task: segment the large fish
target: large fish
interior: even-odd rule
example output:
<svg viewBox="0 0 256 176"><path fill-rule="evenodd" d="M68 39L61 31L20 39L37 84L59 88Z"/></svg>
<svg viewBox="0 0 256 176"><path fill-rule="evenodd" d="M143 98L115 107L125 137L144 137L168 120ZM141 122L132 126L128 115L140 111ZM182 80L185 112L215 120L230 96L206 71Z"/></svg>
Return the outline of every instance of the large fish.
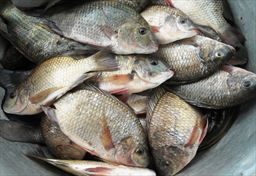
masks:
<svg viewBox="0 0 256 176"><path fill-rule="evenodd" d="M169 87L171 91L181 97L188 102L196 106L201 107L213 109L222 109L238 105L244 103L249 100L255 97L256 91L256 74L240 68L231 66L224 66L221 70L209 77L198 82L193 83L184 85L176 86Z"/></svg>
<svg viewBox="0 0 256 176"><path fill-rule="evenodd" d="M119 70L111 72L104 72L100 74L97 78L96 82L97 82L100 89L107 91L113 94L129 94L141 92L150 89L154 88L158 86L173 76L174 72L170 70L167 64L157 57L153 57L149 55L135 55L123 56L117 55L116 58L119 66Z"/></svg>
<svg viewBox="0 0 256 176"><path fill-rule="evenodd" d="M44 24L44 20L42 19L26 15L25 13L16 8L6 0L0 0L1 5L0 10L0 33L8 40L12 43L12 45L31 61L35 63L39 63L45 60L59 55L84 54L95 52L96 48L76 42L72 40L67 39L60 36L51 30L48 26Z"/></svg>
<svg viewBox="0 0 256 176"><path fill-rule="evenodd" d="M134 112L127 106L114 97L90 85L81 85L80 87L68 93L56 102L50 107L44 107L44 112L52 119L58 123L63 133L69 137L74 142L90 153L110 162L126 165L144 167L148 166L149 162L149 157L148 148L146 140L146 136L141 125Z"/></svg>
<svg viewBox="0 0 256 176"><path fill-rule="evenodd" d="M43 105L48 105L60 97L73 88L87 79L95 75L100 71L116 70L118 66L115 59L111 54L107 54L103 52L100 52L96 54L89 57L80 56L79 59L74 59L75 57L60 56L55 58L50 59L46 61L41 64L35 69L32 72L26 79L13 90L8 89L7 93L6 98L3 105L3 110L7 113L21 115L29 115L36 114L42 112L41 107ZM1 74L2 79L0 82L3 86L7 87L11 80L16 79L16 77L12 77L16 74L11 72L9 73L1 69Z"/></svg>
<svg viewBox="0 0 256 176"><path fill-rule="evenodd" d="M224 15L224 9L223 0L170 0L166 0L167 3L172 6L178 9L179 9L189 16L191 20L198 24L208 26L212 28L217 32L218 32L222 39L229 44L235 47L241 47L241 42L243 42L244 38L240 32L239 32L230 25L226 20L223 15Z"/></svg>
<svg viewBox="0 0 256 176"><path fill-rule="evenodd" d="M29 157L41 160L46 162L69 173L79 176L131 176L156 176L156 173L152 170L151 170L144 168L129 167L121 165L114 165L107 163L91 161L79 160L66 160L50 159L41 157L33 156L29 156Z"/></svg>
<svg viewBox="0 0 256 176"><path fill-rule="evenodd" d="M179 40L192 37L196 35L197 35L196 27L193 23L189 18L189 17L179 10L177 9L165 6L156 5L154 6L148 7L148 8L141 13L141 14L144 18L149 24L152 28L153 32L157 39L160 44L167 44Z"/></svg>
<svg viewBox="0 0 256 176"><path fill-rule="evenodd" d="M48 25L57 33L71 39L84 43L106 48L117 54L133 54L135 53L140 54L144 53L147 54L155 52L158 48L158 44L154 36L151 31L151 28L141 15L132 8L122 3L111 1L90 1L71 6L69 3L54 7L46 13L45 18L49 21Z"/></svg>
<svg viewBox="0 0 256 176"><path fill-rule="evenodd" d="M206 131L206 122L201 113L195 108L186 103L186 102L177 96L172 93L168 92L161 88L157 88L149 100L147 116L147 127L149 143L156 167L159 176L170 176L175 174L187 165L194 157L201 142L205 135Z"/></svg>
<svg viewBox="0 0 256 176"><path fill-rule="evenodd" d="M154 55L163 59L167 63L169 64L171 70L173 70L175 74L168 82L173 84L193 82L206 77L212 74L218 70L220 66L227 62L231 58L232 54L235 50L233 47L206 37L200 36L199 35L192 38L176 42L175 43L161 46L160 48Z"/></svg>

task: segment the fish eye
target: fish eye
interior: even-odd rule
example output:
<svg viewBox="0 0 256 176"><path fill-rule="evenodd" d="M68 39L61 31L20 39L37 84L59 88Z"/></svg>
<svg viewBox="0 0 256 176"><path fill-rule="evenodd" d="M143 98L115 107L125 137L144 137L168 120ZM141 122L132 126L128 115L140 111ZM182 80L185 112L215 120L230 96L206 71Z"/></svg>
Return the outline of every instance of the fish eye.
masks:
<svg viewBox="0 0 256 176"><path fill-rule="evenodd" d="M135 151L135 153L139 155L143 155L145 151L143 151L145 150L141 148L137 148Z"/></svg>
<svg viewBox="0 0 256 176"><path fill-rule="evenodd" d="M151 60L150 63L151 65L156 66L159 64L157 60Z"/></svg>
<svg viewBox="0 0 256 176"><path fill-rule="evenodd" d="M183 18L181 18L180 21L181 24L185 24L187 21L187 19Z"/></svg>
<svg viewBox="0 0 256 176"><path fill-rule="evenodd" d="M164 163L165 166L169 166L169 162L167 161L165 162Z"/></svg>
<svg viewBox="0 0 256 176"><path fill-rule="evenodd" d="M222 57L222 53L218 52L216 52L215 55L217 57Z"/></svg>
<svg viewBox="0 0 256 176"><path fill-rule="evenodd" d="M8 96L12 99L15 98L16 95L15 92L13 92Z"/></svg>
<svg viewBox="0 0 256 176"><path fill-rule="evenodd" d="M147 29L145 27L141 27L140 29L139 27L139 32L141 35L145 35L147 33Z"/></svg>
<svg viewBox="0 0 256 176"><path fill-rule="evenodd" d="M244 81L243 83L243 87L248 88L252 86L250 85L252 85L250 81Z"/></svg>

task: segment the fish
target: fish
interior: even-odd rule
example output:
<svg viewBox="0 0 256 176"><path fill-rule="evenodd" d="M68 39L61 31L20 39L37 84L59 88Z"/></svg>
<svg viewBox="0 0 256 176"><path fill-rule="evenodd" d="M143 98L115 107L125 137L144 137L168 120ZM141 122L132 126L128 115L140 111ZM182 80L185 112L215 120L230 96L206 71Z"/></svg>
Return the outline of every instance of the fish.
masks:
<svg viewBox="0 0 256 176"><path fill-rule="evenodd" d="M167 64L157 57L153 57L149 55L132 55L124 56L118 55L115 57L117 61L119 66L119 70L111 72L103 72L98 75L95 81L100 89L109 92L113 94L129 94L141 92L150 89L154 88L158 86L173 76L174 72L170 69L169 69Z"/></svg>
<svg viewBox="0 0 256 176"><path fill-rule="evenodd" d="M209 109L222 109L235 106L246 102L255 97L256 89L256 74L238 67L230 66L225 64L220 70L209 77L204 79L197 82L184 85L172 86L167 86L170 91L171 91L193 105Z"/></svg>
<svg viewBox="0 0 256 176"><path fill-rule="evenodd" d="M4 69L13 70L30 70L34 68L35 68L36 65L32 62L27 59L17 50L13 46L9 46L5 52L3 57L0 61Z"/></svg>
<svg viewBox="0 0 256 176"><path fill-rule="evenodd" d="M63 170L69 173L79 176L95 176L99 175L104 176L125 176L123 175L132 176L156 176L156 173L152 170L146 168L126 167L128 166L119 165L115 165L107 163L101 162L90 161L82 160L64 160L52 159L35 156L31 155L33 156L29 156L29 157L37 159L43 161Z"/></svg>
<svg viewBox="0 0 256 176"><path fill-rule="evenodd" d="M43 144L43 138L40 129L29 125L24 124L24 123L6 120L0 120L0 137L1 137L9 141L16 142L30 143L37 144Z"/></svg>
<svg viewBox="0 0 256 176"><path fill-rule="evenodd" d="M170 80L166 81L171 84L182 84L197 81L206 77L214 73L225 63L230 59L235 51L233 47L223 43L213 40L209 38L197 35L197 36L170 44L161 46L157 52L152 55L156 56L161 58L169 65L170 69L174 71L174 75Z"/></svg>
<svg viewBox="0 0 256 176"><path fill-rule="evenodd" d="M158 43L154 36L148 23L144 20L142 16L132 8L124 4L113 1L91 1L82 3L80 3L73 6L69 3L56 6L44 14L44 17L48 22L49 27L58 34L70 39L86 44L88 44L102 48L107 49L116 54L149 54L158 50Z"/></svg>
<svg viewBox="0 0 256 176"><path fill-rule="evenodd" d="M190 0L185 0L187 1L179 0L167 0L171 6L175 7L175 8L179 9L189 16L191 20L198 24L211 27L213 29L220 35L223 40L224 41L229 44L236 48L242 46L242 44L245 40L245 39L241 32L239 31L228 23L223 15L224 13L224 8L223 1L221 0L196 0L198 1Z"/></svg>
<svg viewBox="0 0 256 176"><path fill-rule="evenodd" d="M45 23L47 23L43 19L27 15L23 12L15 7L7 0L1 0L0 15L0 34L5 38L20 52L28 59L32 62L37 64L41 63L47 59L61 55L67 55L92 54L96 53L99 49L92 46L87 45L62 37L51 30Z"/></svg>
<svg viewBox="0 0 256 176"><path fill-rule="evenodd" d="M152 30L157 39L159 44L167 44L172 43L176 41L188 38L190 38L198 34L197 29L193 22L189 19L189 17L179 10L171 7L158 5L154 5L149 7L141 13L142 17L147 21L152 28Z"/></svg>
<svg viewBox="0 0 256 176"><path fill-rule="evenodd" d="M127 102L126 100L127 105L128 105L133 109L136 114L145 114L146 112L147 106L147 102L149 97L147 96L135 94L133 94L129 96Z"/></svg>
<svg viewBox="0 0 256 176"><path fill-rule="evenodd" d="M40 124L42 136L44 140L43 140L47 147L56 157L60 159L77 160L82 160L85 156L86 155L86 151L84 150L79 146L74 143L65 135L63 133L60 129L59 126L54 123L51 122L48 117L44 116L41 121L41 124Z"/></svg>
<svg viewBox="0 0 256 176"><path fill-rule="evenodd" d="M203 151L208 149L214 145L220 140L221 140L223 136L227 133L232 126L234 122L237 118L239 110L239 107L232 107L234 108L230 108L221 110L205 110L204 115L208 120L209 123L207 133L204 139L200 145L198 151Z"/></svg>
<svg viewBox="0 0 256 176"><path fill-rule="evenodd" d="M124 4L128 5L134 9L138 12L141 12L150 2L150 0L114 0L120 3L124 3Z"/></svg>
<svg viewBox="0 0 256 176"><path fill-rule="evenodd" d="M146 167L149 165L149 153L145 134L141 125L135 114L128 106L121 102L116 98L90 84L82 84L81 86L74 89L57 101L52 106L48 106L43 107L43 110L52 121L58 124L62 132L67 136L75 143L91 154L96 156L105 161L129 166Z"/></svg>
<svg viewBox="0 0 256 176"><path fill-rule="evenodd" d="M8 73L2 70L0 73L1 78L4 78L0 82L6 88L7 88L7 92L3 107L4 112L11 114L22 115L31 115L36 114L42 112L41 106L50 104L70 90L89 78L97 75L99 71L110 71L118 69L117 63L112 54L108 54L103 51L89 57L79 56L61 56L49 59L44 62L36 67L26 78L23 82L17 85L15 89L8 89L8 84L17 77L10 77L16 74L13 72ZM77 57L81 57L78 59L73 59Z"/></svg>
<svg viewBox="0 0 256 176"><path fill-rule="evenodd" d="M199 145L203 139L207 130L205 128L207 123L201 112L197 109L193 107L180 98L174 94L160 87L156 89L150 98L148 103L147 120L147 126L148 138L150 147L153 157L157 172L158 176L167 176L174 175L186 166L194 157L198 149Z"/></svg>

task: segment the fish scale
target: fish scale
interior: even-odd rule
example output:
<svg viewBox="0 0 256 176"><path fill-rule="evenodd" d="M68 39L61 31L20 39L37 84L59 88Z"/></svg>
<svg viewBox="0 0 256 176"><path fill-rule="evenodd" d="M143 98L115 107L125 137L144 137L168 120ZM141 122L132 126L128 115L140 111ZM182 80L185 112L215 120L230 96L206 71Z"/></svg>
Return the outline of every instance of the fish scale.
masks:
<svg viewBox="0 0 256 176"><path fill-rule="evenodd" d="M109 161L130 165L134 165L134 166L142 164L143 167L148 161L147 155L143 160L143 163L130 163L129 158L133 159L132 156L128 156L127 161L121 161L117 159L120 158L119 154L125 156L130 154L131 146L126 146L124 150L128 150L127 153L120 154L120 148L126 144L122 143L128 138L131 138L128 141L132 142L132 148L142 147L145 151L145 155L147 152L146 138L142 127L139 121L133 112L128 107L109 95L101 92L97 89L93 90L85 88L79 88L65 95L61 99L54 103L55 109L52 110L54 115L57 120L60 127L64 134L77 144L89 152L102 158ZM53 113L47 113L47 110L45 110L48 115ZM106 134L108 138L104 137ZM72 119L76 118L76 120ZM131 145L131 143L127 144Z"/></svg>

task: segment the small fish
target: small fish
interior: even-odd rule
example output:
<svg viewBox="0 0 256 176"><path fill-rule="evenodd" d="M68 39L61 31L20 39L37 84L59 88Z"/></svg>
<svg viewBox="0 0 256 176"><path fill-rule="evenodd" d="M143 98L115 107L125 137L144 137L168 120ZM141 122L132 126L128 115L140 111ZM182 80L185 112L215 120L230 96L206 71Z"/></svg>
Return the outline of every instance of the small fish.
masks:
<svg viewBox="0 0 256 176"><path fill-rule="evenodd" d="M144 18L149 24L152 28L152 30L157 39L160 45L161 44L167 44L175 42L175 41L183 39L192 37L196 35L197 35L196 27L193 22L189 19L189 17L179 10L177 9L166 6L155 5L148 8L140 14L144 17Z"/></svg>
<svg viewBox="0 0 256 176"><path fill-rule="evenodd" d="M10 3L6 0L0 0L1 5L0 10L0 33L4 37L20 52L28 59L32 62L37 64L42 62L45 60L56 56L63 55L91 54L97 52L98 49L94 47L76 42L62 37L58 35L54 32L45 24L45 20L27 15L23 12L16 8Z"/></svg>
<svg viewBox="0 0 256 176"><path fill-rule="evenodd" d="M200 145L198 150L201 151L206 150L213 146L214 145L220 140L221 140L223 136L227 133L237 118L238 112L239 107L233 107L235 108L230 108L222 110L206 110L206 113L205 111L204 116L208 119L209 125L208 123L208 128L207 133L204 139Z"/></svg>
<svg viewBox="0 0 256 176"><path fill-rule="evenodd" d="M100 71L107 71L116 70L118 66L115 59L111 54L107 54L103 52L100 52L96 54L89 57L79 56L79 59L73 59L77 57L61 56L47 60L41 64L35 69L32 72L22 83L17 86L15 90L7 90L7 94L3 106L3 110L7 113L21 115L29 115L36 114L42 112L41 106L50 104L70 90L84 81L89 78L96 75ZM7 87L11 80L16 79L16 77L11 77L14 73L5 73L2 69L0 74L3 79L1 81L3 86Z"/></svg>
<svg viewBox="0 0 256 176"><path fill-rule="evenodd" d="M109 92L113 94L129 94L141 92L150 89L154 88L158 86L167 80L171 78L174 74L172 70L168 68L167 64L157 57L152 56L148 55L137 55L123 56L117 55L116 58L119 66L119 70L112 72L104 72L100 74L97 78L96 82L97 82L99 88L105 91Z"/></svg>
<svg viewBox="0 0 256 176"><path fill-rule="evenodd" d="M64 4L60 6L56 6L46 13L44 17L48 20L48 26L57 33L70 39L83 43L108 49L117 54L150 54L158 50L158 44L154 36L148 23L144 20L142 16L132 8L122 3L111 1L90 1L74 5L71 7L70 3Z"/></svg>
<svg viewBox="0 0 256 176"><path fill-rule="evenodd" d="M190 0L167 0L171 6L175 7L175 8L179 9L189 16L191 20L198 24L211 27L212 28L218 33L225 42L235 47L240 47L241 45L244 41L245 40L243 35L236 29L229 24L226 20L223 15L224 13L224 8L223 1L221 0L196 0L198 1Z"/></svg>
<svg viewBox="0 0 256 176"><path fill-rule="evenodd" d="M168 82L171 84L177 84L193 82L199 80L208 76L212 74L218 70L221 66L231 58L235 50L233 47L206 37L198 36L200 35L187 39L170 44L161 46L160 48L154 55L158 57L163 59L168 64L170 69L174 71L174 75Z"/></svg>
<svg viewBox="0 0 256 176"><path fill-rule="evenodd" d="M41 121L41 131L44 141L47 146L47 147L57 158L62 159L79 160L84 158L86 153L86 151L82 149L82 148L71 141L67 136L62 133L59 127L59 126L54 123L51 122L47 117L43 117Z"/></svg>
<svg viewBox="0 0 256 176"><path fill-rule="evenodd" d="M211 76L202 80L201 81L189 84L177 86L173 86L169 87L171 91L178 95L191 104L196 106L201 107L212 109L222 109L238 105L244 103L249 100L255 97L256 89L256 74L240 68L231 66L223 66L223 68Z"/></svg>
<svg viewBox="0 0 256 176"><path fill-rule="evenodd" d="M139 95L135 94L133 94L129 96L127 101L126 102L134 111L137 114L145 114L146 112L147 104L148 100L148 96Z"/></svg>
<svg viewBox="0 0 256 176"><path fill-rule="evenodd" d="M102 91L91 85L82 85L72 91L71 91L53 104L51 107L43 107L44 112L54 121L59 125L62 132L74 142L93 155L95 155L106 161L130 166L147 167L149 163L149 157L148 148L146 140L146 136L140 123L134 112L126 105L114 97L107 93Z"/></svg>
<svg viewBox="0 0 256 176"><path fill-rule="evenodd" d="M125 176L156 176L156 173L152 170L144 168L129 167L121 165L114 165L106 163L100 162L89 161L81 160L66 160L50 159L34 156L28 156L30 157L47 162L48 163L69 173L79 176Z"/></svg>
<svg viewBox="0 0 256 176"><path fill-rule="evenodd" d="M195 156L199 146L205 135L206 131L206 119L204 119L202 114L195 108L186 103L186 102L174 94L168 92L161 88L157 88L149 100L147 116L147 125L148 137L151 150L156 166L158 176L169 176L174 175L186 166Z"/></svg>

